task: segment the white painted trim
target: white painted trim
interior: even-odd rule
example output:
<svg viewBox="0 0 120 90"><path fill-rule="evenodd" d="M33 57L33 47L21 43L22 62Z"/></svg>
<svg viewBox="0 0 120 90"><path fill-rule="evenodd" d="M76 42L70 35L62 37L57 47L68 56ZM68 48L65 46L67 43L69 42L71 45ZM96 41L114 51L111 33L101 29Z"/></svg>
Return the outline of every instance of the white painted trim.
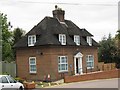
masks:
<svg viewBox="0 0 120 90"><path fill-rule="evenodd" d="M28 46L34 46L34 45L36 42L36 35L29 35L28 38ZM29 45L29 40L30 36L31 38L30 44ZM34 44L33 41L33 36L34 38Z"/></svg>
<svg viewBox="0 0 120 90"><path fill-rule="evenodd" d="M88 46L92 46L92 40L91 36L87 36L87 43L90 45Z"/></svg>
<svg viewBox="0 0 120 90"><path fill-rule="evenodd" d="M30 67L31 69L30 64L31 66L30 62L31 58L34 58L35 62L34 66L35 64L36 66L36 57L29 57L29 73L37 73L37 65L36 67L36 71L32 71L31 72Z"/></svg>
<svg viewBox="0 0 120 90"><path fill-rule="evenodd" d="M74 57L74 70L76 76L76 57Z"/></svg>
<svg viewBox="0 0 120 90"><path fill-rule="evenodd" d="M78 35L74 35L74 42L77 43L75 44L79 46L80 44L80 36Z"/></svg>
<svg viewBox="0 0 120 90"><path fill-rule="evenodd" d="M83 74L83 70L82 61L82 57L83 57L82 53L78 52L80 53L77 53L74 57L74 69L75 75L79 74ZM79 73L76 72L76 59L78 59L78 65Z"/></svg>
<svg viewBox="0 0 120 90"><path fill-rule="evenodd" d="M78 57L83 57L83 54L79 52L73 57L80 58Z"/></svg>
<svg viewBox="0 0 120 90"><path fill-rule="evenodd" d="M83 68L82 61L82 57L80 57L80 74L83 74Z"/></svg>
<svg viewBox="0 0 120 90"><path fill-rule="evenodd" d="M61 44L62 45L66 45L66 35L64 34L59 34L59 40Z"/></svg>
<svg viewBox="0 0 120 90"><path fill-rule="evenodd" d="M93 66L91 67L87 67L87 69L93 69L94 67L94 55L89 55L88 55L87 54L86 59L88 58L91 56L93 57ZM91 61L87 60L89 61L86 60L86 63Z"/></svg>
<svg viewBox="0 0 120 90"><path fill-rule="evenodd" d="M58 72L68 72L68 57L66 56L58 56L58 66L60 64L60 65L63 64L67 64L67 70L59 70L59 66L58 67ZM62 62L59 63L59 59L60 57L60 62L61 60L62 57L66 57L67 58L67 62L65 63L60 63Z"/></svg>

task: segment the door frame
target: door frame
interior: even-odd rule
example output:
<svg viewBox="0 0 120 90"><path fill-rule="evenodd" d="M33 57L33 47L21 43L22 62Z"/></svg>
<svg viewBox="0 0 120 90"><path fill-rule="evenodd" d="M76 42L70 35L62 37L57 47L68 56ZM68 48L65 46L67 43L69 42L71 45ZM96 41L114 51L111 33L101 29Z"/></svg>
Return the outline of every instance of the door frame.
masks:
<svg viewBox="0 0 120 90"><path fill-rule="evenodd" d="M82 60L83 54L79 52L74 56L74 71L75 75L82 74L83 74L83 69ZM75 71L77 71L76 68L76 60L78 60L78 73Z"/></svg>

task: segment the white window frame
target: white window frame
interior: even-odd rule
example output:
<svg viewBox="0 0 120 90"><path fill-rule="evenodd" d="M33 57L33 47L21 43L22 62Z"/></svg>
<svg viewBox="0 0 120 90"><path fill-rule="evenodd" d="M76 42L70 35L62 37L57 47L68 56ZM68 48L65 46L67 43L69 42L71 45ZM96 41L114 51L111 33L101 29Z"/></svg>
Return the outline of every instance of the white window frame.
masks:
<svg viewBox="0 0 120 90"><path fill-rule="evenodd" d="M34 46L34 45L36 42L36 35L29 35L28 38L28 46Z"/></svg>
<svg viewBox="0 0 120 90"><path fill-rule="evenodd" d="M66 35L64 34L59 34L59 40L61 43L61 45L66 45Z"/></svg>
<svg viewBox="0 0 120 90"><path fill-rule="evenodd" d="M87 43L90 45L88 46L92 46L92 40L91 36L87 36Z"/></svg>
<svg viewBox="0 0 120 90"><path fill-rule="evenodd" d="M37 69L36 62L36 57L29 57L29 73L37 73ZM31 66L35 66L36 70L34 71L32 71ZM31 59L34 59L35 61L35 63L33 64L31 64Z"/></svg>
<svg viewBox="0 0 120 90"><path fill-rule="evenodd" d="M66 56L58 56L58 72L68 72L68 57ZM61 69L63 69L62 65L66 66L64 68L64 70ZM66 58L66 61L64 61L65 59L64 60L61 58Z"/></svg>
<svg viewBox="0 0 120 90"><path fill-rule="evenodd" d="M74 35L74 42L77 44L75 45L80 45L80 36L78 35Z"/></svg>
<svg viewBox="0 0 120 90"><path fill-rule="evenodd" d="M86 58L86 63L87 69L90 69L94 68L94 55L87 55ZM90 58L93 57L93 60L91 62ZM88 66L88 62L89 64L92 63L92 65ZM91 68L91 66L92 66L92 67Z"/></svg>

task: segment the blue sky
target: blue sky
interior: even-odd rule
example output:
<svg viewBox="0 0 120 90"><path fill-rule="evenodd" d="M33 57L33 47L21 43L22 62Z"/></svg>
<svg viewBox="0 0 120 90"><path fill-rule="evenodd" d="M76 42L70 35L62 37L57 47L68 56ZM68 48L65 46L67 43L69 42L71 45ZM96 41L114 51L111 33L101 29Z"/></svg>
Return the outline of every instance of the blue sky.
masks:
<svg viewBox="0 0 120 90"><path fill-rule="evenodd" d="M19 27L23 29L27 32L35 25L41 21L45 16L51 16L52 18L52 10L54 10L54 6L57 5L64 10L65 10L65 19L73 21L75 24L81 28L86 28L89 32L93 34L95 36L93 37L96 41L100 41L105 34L106 37L110 33L111 33L113 37L115 35L117 30L118 30L118 1L120 0L0 0L0 11L5 14L7 14L8 20L10 21L13 26L13 28Z"/></svg>

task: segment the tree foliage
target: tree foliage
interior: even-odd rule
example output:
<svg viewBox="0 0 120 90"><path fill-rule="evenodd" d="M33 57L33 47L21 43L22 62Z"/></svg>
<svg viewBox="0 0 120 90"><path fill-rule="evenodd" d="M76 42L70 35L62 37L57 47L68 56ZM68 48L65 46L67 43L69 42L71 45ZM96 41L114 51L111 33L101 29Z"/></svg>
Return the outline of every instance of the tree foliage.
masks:
<svg viewBox="0 0 120 90"><path fill-rule="evenodd" d="M114 58L116 54L116 50L117 50L115 45L114 38L113 40L110 33L107 39L105 36L102 41L99 42L100 46L98 51L99 55L98 53L99 61L102 61L106 63L110 63L115 62Z"/></svg>
<svg viewBox="0 0 120 90"><path fill-rule="evenodd" d="M13 45L11 46L13 46L25 35L25 31L18 27L14 29L12 33L13 37ZM13 49L13 53L14 59L15 61L16 54L15 49Z"/></svg>
<svg viewBox="0 0 120 90"><path fill-rule="evenodd" d="M118 30L116 35L115 36L115 40L117 48L120 49L120 30Z"/></svg>
<svg viewBox="0 0 120 90"><path fill-rule="evenodd" d="M7 15L5 15L2 13L0 13L0 17L1 21L0 19L1 23L0 24L2 25L0 25L2 29L2 60L5 61L11 61L13 58L12 49L12 45L11 47L12 43L12 32L11 34L10 29L11 27L10 22L7 21Z"/></svg>
<svg viewBox="0 0 120 90"><path fill-rule="evenodd" d="M25 31L20 28L18 28L18 27L14 29L13 34L13 44L17 43L25 34Z"/></svg>
<svg viewBox="0 0 120 90"><path fill-rule="evenodd" d="M5 15L2 13L0 13L0 21L1 21L0 25L2 29L2 60L5 61L6 61L10 62L15 60L15 50L13 48L14 45L18 40L22 38L22 37L25 33L25 31L20 28L15 28L12 32L11 30L12 26L11 26L10 22L7 21L7 15Z"/></svg>
<svg viewBox="0 0 120 90"><path fill-rule="evenodd" d="M104 37L103 38L100 42L99 41L100 46L98 50L98 54L99 60L100 61L107 63L110 63L115 62L118 69L119 67L120 69L120 30L119 30L115 33L117 33L113 39L110 34L109 34L108 38Z"/></svg>
<svg viewBox="0 0 120 90"><path fill-rule="evenodd" d="M117 50L116 58L115 58L117 65L118 68L120 68L120 30L118 30L116 35L115 38L115 39Z"/></svg>

